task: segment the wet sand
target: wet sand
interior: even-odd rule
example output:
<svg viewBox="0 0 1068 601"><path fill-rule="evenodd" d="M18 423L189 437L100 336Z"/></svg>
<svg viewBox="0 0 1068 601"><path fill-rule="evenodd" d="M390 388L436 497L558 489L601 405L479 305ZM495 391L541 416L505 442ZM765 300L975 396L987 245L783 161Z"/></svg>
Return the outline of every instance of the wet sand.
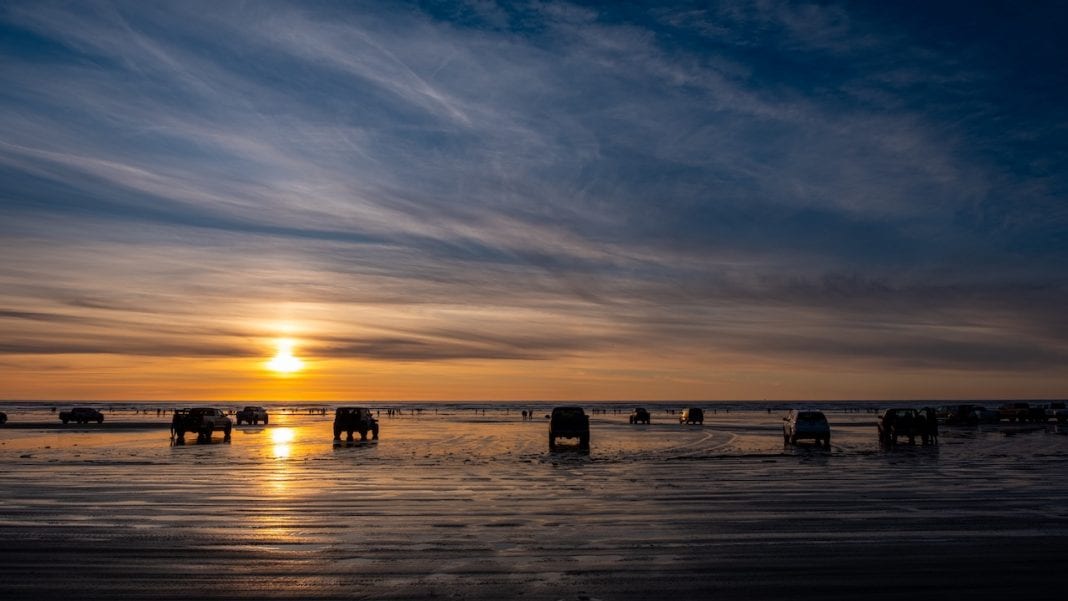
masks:
<svg viewBox="0 0 1068 601"><path fill-rule="evenodd" d="M657 412L652 426L630 426L625 415L593 415L591 453L547 451L546 420L522 421L517 414L382 417L381 441L333 445L329 416L273 415L270 427L236 427L230 443L171 445L165 420L144 416L82 426L41 423L0 430L0 592L4 599L260 598L309 599L713 599L1062 598L1068 542L1068 429L1055 425L945 429L938 447L879 448L871 414L831 413L834 448L783 448L778 415L738 411L709 416L703 427L679 425Z"/></svg>

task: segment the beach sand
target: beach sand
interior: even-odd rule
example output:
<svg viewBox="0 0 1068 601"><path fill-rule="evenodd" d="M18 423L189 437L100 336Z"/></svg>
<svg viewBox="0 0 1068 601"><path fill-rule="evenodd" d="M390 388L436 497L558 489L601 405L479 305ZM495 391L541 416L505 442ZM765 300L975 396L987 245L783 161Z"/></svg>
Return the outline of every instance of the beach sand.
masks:
<svg viewBox="0 0 1068 601"><path fill-rule="evenodd" d="M164 416L111 417L102 425L57 427L50 422L0 428L0 598L9 599L247 598L252 599L892 599L1062 599L1068 537L1068 429L1056 425L944 428L939 446L879 448L872 414L832 412L833 449L783 448L779 415L746 410L708 415L704 426L680 426L671 415L654 411L652 426L630 426L624 413L592 416L592 451L547 451L547 422L494 411L485 416L462 412L381 418L380 441L333 445L329 416L273 413L270 427L240 426L229 443L171 445Z"/></svg>

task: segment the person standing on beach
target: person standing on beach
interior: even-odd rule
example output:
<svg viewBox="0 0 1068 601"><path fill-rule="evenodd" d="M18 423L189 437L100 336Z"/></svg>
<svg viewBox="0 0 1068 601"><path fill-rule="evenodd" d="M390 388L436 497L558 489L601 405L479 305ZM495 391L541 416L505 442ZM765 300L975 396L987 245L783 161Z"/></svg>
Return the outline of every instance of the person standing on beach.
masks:
<svg viewBox="0 0 1068 601"><path fill-rule="evenodd" d="M937 444L939 435L937 418L935 410L932 408L928 407L923 410L926 420L926 424L928 437L932 444Z"/></svg>

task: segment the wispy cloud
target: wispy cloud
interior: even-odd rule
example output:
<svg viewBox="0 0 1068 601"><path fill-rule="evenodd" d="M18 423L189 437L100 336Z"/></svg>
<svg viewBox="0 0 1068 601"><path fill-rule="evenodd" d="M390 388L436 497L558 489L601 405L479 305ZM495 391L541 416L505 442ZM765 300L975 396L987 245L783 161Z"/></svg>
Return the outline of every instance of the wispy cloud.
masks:
<svg viewBox="0 0 1068 601"><path fill-rule="evenodd" d="M1065 156L1049 145L1051 133L1068 129L1064 116L1035 123L1000 83L1008 67L986 62L982 40L961 37L957 54L892 9L766 1L650 9L479 3L429 9L301 4L7 3L0 14L5 61L0 67L0 178L0 322L8 329L0 354L101 353L220 357L255 356L278 323L300 323L308 350L324 357L433 362L585 358L612 362L621 347L714 356L727 361L848 362L868 369L1061 370L1068 332L1059 310L1066 283Z"/></svg>

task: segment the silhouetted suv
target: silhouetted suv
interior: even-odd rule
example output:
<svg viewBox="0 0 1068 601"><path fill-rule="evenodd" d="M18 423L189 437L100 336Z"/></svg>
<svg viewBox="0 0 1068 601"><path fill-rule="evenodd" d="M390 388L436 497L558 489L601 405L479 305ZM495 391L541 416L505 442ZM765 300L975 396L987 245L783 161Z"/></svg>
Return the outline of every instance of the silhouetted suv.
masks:
<svg viewBox="0 0 1068 601"><path fill-rule="evenodd" d="M550 416L549 437L549 450L556 450L556 438L577 438L579 442L579 448L588 449L590 440L589 418L581 407L565 406L554 408Z"/></svg>
<svg viewBox="0 0 1068 601"><path fill-rule="evenodd" d="M196 432L199 442L210 442L213 432L219 430L223 431L225 441L230 441L232 426L232 421L222 410L214 408L188 408L190 409L175 410L172 419L171 429L172 435L179 443L183 443L186 432Z"/></svg>
<svg viewBox="0 0 1068 601"><path fill-rule="evenodd" d="M369 409L360 407L342 407L336 409L333 430L334 440L339 440L342 432L347 432L347 440L352 441L354 432L359 432L361 440L366 440L369 431L375 441L379 438L379 425Z"/></svg>
<svg viewBox="0 0 1068 601"><path fill-rule="evenodd" d="M265 408L258 406L247 406L236 413L235 418L238 425L244 422L251 425L257 425L261 420L265 426L269 423L269 415Z"/></svg>
<svg viewBox="0 0 1068 601"><path fill-rule="evenodd" d="M644 408L639 407L633 411L629 418L629 422L632 424L643 423L647 425L651 423L651 418L649 412Z"/></svg>
<svg viewBox="0 0 1068 601"><path fill-rule="evenodd" d="M104 419L104 415L95 409L82 407L78 407L59 413L59 419L65 424L71 421L83 424L93 421L98 423L102 423Z"/></svg>
<svg viewBox="0 0 1068 601"><path fill-rule="evenodd" d="M823 444L826 448L830 448L830 427L826 416L820 411L805 411L793 409L784 417L783 431L784 443L795 444L801 439L811 439Z"/></svg>
<svg viewBox="0 0 1068 601"><path fill-rule="evenodd" d="M693 424L703 424L703 410L699 408L687 408L682 411L679 418L680 423Z"/></svg>

